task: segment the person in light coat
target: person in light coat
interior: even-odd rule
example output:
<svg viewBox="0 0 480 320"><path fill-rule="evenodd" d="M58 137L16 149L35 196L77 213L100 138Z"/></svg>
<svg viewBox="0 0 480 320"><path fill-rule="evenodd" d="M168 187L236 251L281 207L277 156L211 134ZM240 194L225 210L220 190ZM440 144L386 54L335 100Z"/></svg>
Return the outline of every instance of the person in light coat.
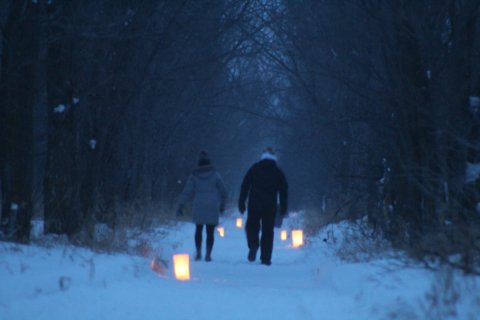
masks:
<svg viewBox="0 0 480 320"><path fill-rule="evenodd" d="M224 213L227 192L222 179L220 175L212 165L207 152L203 151L200 154L197 166L190 175L183 191L180 196L179 207L178 206L177 216L181 216L188 201L192 200L192 220L196 227L194 235L196 251L195 260L200 260L202 257L202 239L203 227L206 226L206 250L205 261L211 261L211 255L214 243L214 230L219 221L219 215Z"/></svg>

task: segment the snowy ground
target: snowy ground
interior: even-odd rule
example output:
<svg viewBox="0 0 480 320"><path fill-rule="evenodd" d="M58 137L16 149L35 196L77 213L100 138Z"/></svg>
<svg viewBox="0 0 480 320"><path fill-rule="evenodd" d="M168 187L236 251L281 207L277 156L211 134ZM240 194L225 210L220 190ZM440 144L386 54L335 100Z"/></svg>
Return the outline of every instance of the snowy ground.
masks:
<svg viewBox="0 0 480 320"><path fill-rule="evenodd" d="M214 319L428 319L439 319L442 314L453 314L448 319L478 319L480 300L461 299L468 289L460 289L459 307L445 309L445 301L439 301L434 313L426 298L437 278L434 273L418 268L392 268L395 261L384 259L361 263L348 263L340 261L335 254L333 246L323 241L327 234L327 230L307 242L304 248L292 248L289 241L280 240L280 232L276 232L275 247L271 267L246 261L247 252L244 231L235 227L233 218L226 218L222 223L225 228L225 238L216 236L212 262L191 261L191 281L176 281L171 266L164 276L159 276L150 269L150 259L122 254L101 254L67 245L43 246L34 245L26 246L0 242L0 320L26 319L44 320L65 319ZM182 223L167 230L165 239L155 241L153 247L169 260L173 253L193 253L193 225ZM478 279L472 279L468 290L478 293ZM341 225L328 228L330 234L340 231Z"/></svg>

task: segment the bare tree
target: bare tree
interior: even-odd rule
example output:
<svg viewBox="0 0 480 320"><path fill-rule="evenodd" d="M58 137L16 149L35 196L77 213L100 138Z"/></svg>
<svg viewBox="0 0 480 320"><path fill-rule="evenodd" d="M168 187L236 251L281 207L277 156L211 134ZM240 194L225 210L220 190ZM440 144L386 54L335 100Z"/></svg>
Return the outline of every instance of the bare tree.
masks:
<svg viewBox="0 0 480 320"><path fill-rule="evenodd" d="M360 193L371 221L378 226L397 244L406 246L421 255L437 252L446 241L450 244L441 256L448 256L447 251L464 252L465 241L470 241L469 249L475 247L470 227L467 233L464 227L478 220L472 205L464 201L471 187L465 185L464 176L469 133L475 125L468 108L468 97L475 92L478 79L474 57L478 45L475 40L478 33L478 3L474 1L410 1L392 2L359 0L333 3L311 1L285 2L285 13L289 23L277 29L289 48L289 59L281 64L291 75L292 83L298 86L297 95L305 99L302 108L309 115L323 115L319 120L321 136L330 137L325 140L319 137L313 147L327 150L326 154L341 159L334 172L340 177L339 186L342 192L354 197L356 190L364 190ZM457 244L452 230L463 230L464 237ZM472 266L464 265L465 271L472 271ZM433 243L427 239L436 239Z"/></svg>
<svg viewBox="0 0 480 320"><path fill-rule="evenodd" d="M23 242L29 241L30 227L30 221L32 214L33 172L33 121L34 107L36 100L37 86L35 74L38 56L38 40L36 36L39 26L39 7L31 2L10 2L6 23L2 33L2 65L0 82L0 94L2 101L0 117L2 121L0 136L2 180L2 227L8 239Z"/></svg>

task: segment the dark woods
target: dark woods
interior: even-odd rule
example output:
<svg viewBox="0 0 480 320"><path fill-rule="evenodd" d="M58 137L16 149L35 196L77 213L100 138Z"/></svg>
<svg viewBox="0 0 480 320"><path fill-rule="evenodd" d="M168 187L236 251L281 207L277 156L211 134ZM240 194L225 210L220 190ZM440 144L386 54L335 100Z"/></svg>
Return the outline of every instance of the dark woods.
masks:
<svg viewBox="0 0 480 320"><path fill-rule="evenodd" d="M418 257L439 257L468 271L479 271L480 237L480 214L475 208L479 200L477 179L465 176L468 163L479 163L478 139L480 82L479 71L479 25L479 1L359 1L288 1L284 39L290 49L285 58L276 57L290 74L298 102L293 103L298 110L298 124L304 119L303 113L308 113L314 122L304 134L316 137L311 143L317 158L325 159L338 180L328 192L339 201L345 203L349 216L367 213L369 222L398 246L405 248ZM453 262L447 258L455 252L462 256ZM311 170L315 170L318 162L310 161Z"/></svg>
<svg viewBox="0 0 480 320"><path fill-rule="evenodd" d="M157 213L170 212L200 149L207 148L231 192L235 193L244 170L267 144L279 147L280 161L290 181L292 205L298 208L313 208L320 215L332 210L337 218L356 218L366 215L374 230L421 259L436 256L469 272L479 272L480 216L475 207L480 200L478 179L465 173L480 161L478 111L480 107L479 4L477 0L403 1L360 0L342 1L315 0L183 1L22 1L4 0L0 2L1 61L0 78L0 155L3 235L15 241L28 242L32 217L43 213L46 233L80 235L88 241L95 223L106 223L113 228L126 216L147 224L144 207L153 204ZM447 258L458 252L458 260Z"/></svg>
<svg viewBox="0 0 480 320"><path fill-rule="evenodd" d="M245 116L231 113L249 103L249 92L231 102L230 96L240 89L232 75L236 59L252 50L247 42L252 36L247 15L252 15L252 4L206 1L40 1L2 1L1 129L2 221L5 233L14 240L28 241L33 210L44 212L45 232L71 236L86 230L88 235L94 222L108 223L113 228L118 221L119 207L134 205L140 207L146 203L162 204L165 210L172 206L181 187L179 180L186 178L200 148L207 146L211 154L228 154L220 151L227 145L239 144L248 134L225 135L225 129L237 125ZM219 165L232 161L233 155L215 159Z"/></svg>

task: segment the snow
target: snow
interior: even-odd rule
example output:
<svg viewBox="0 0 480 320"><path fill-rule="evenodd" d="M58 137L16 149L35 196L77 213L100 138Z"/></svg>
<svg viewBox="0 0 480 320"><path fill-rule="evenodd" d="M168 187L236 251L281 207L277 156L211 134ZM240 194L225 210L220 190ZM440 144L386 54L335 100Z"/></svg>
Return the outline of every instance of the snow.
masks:
<svg viewBox="0 0 480 320"><path fill-rule="evenodd" d="M90 148L93 150L95 150L97 144L97 140L95 139L90 139L89 142Z"/></svg>
<svg viewBox="0 0 480 320"><path fill-rule="evenodd" d="M171 258L174 253L193 253L193 240L194 226L189 223L179 223L173 227L161 227L155 231L164 237L150 237L150 244L170 265L165 275L158 275L149 268L152 258L123 254L107 254L56 242L41 242L29 246L0 242L0 319L143 319L300 319L422 319L427 311L426 297L433 283L440 283L435 273L416 267L407 267L387 254L372 260L349 262L339 259L337 252L350 241L343 235L348 223L327 226L317 236L306 239L306 246L294 249L289 242L280 240L280 231L276 230L272 266L248 262L244 230L235 227L235 214L222 219L221 224L225 229L225 238L216 234L212 262L190 261L191 281L177 281L172 274ZM472 307L472 301L459 304L458 319L466 319ZM287 229L298 228L295 218L285 220ZM472 281L469 287L476 292ZM35 232L42 230L36 226Z"/></svg>
<svg viewBox="0 0 480 320"><path fill-rule="evenodd" d="M476 181L480 176L480 163L474 163L466 162L465 173L465 181L466 183L470 183Z"/></svg>
<svg viewBox="0 0 480 320"><path fill-rule="evenodd" d="M63 104L59 104L58 106L54 108L54 113L61 113L65 112L66 108L67 107Z"/></svg>
<svg viewBox="0 0 480 320"><path fill-rule="evenodd" d="M478 96L469 96L469 105L472 107L480 107L480 97Z"/></svg>
<svg viewBox="0 0 480 320"><path fill-rule="evenodd" d="M477 113L480 107L480 97L478 96L469 96L469 107L471 112L476 113Z"/></svg>

